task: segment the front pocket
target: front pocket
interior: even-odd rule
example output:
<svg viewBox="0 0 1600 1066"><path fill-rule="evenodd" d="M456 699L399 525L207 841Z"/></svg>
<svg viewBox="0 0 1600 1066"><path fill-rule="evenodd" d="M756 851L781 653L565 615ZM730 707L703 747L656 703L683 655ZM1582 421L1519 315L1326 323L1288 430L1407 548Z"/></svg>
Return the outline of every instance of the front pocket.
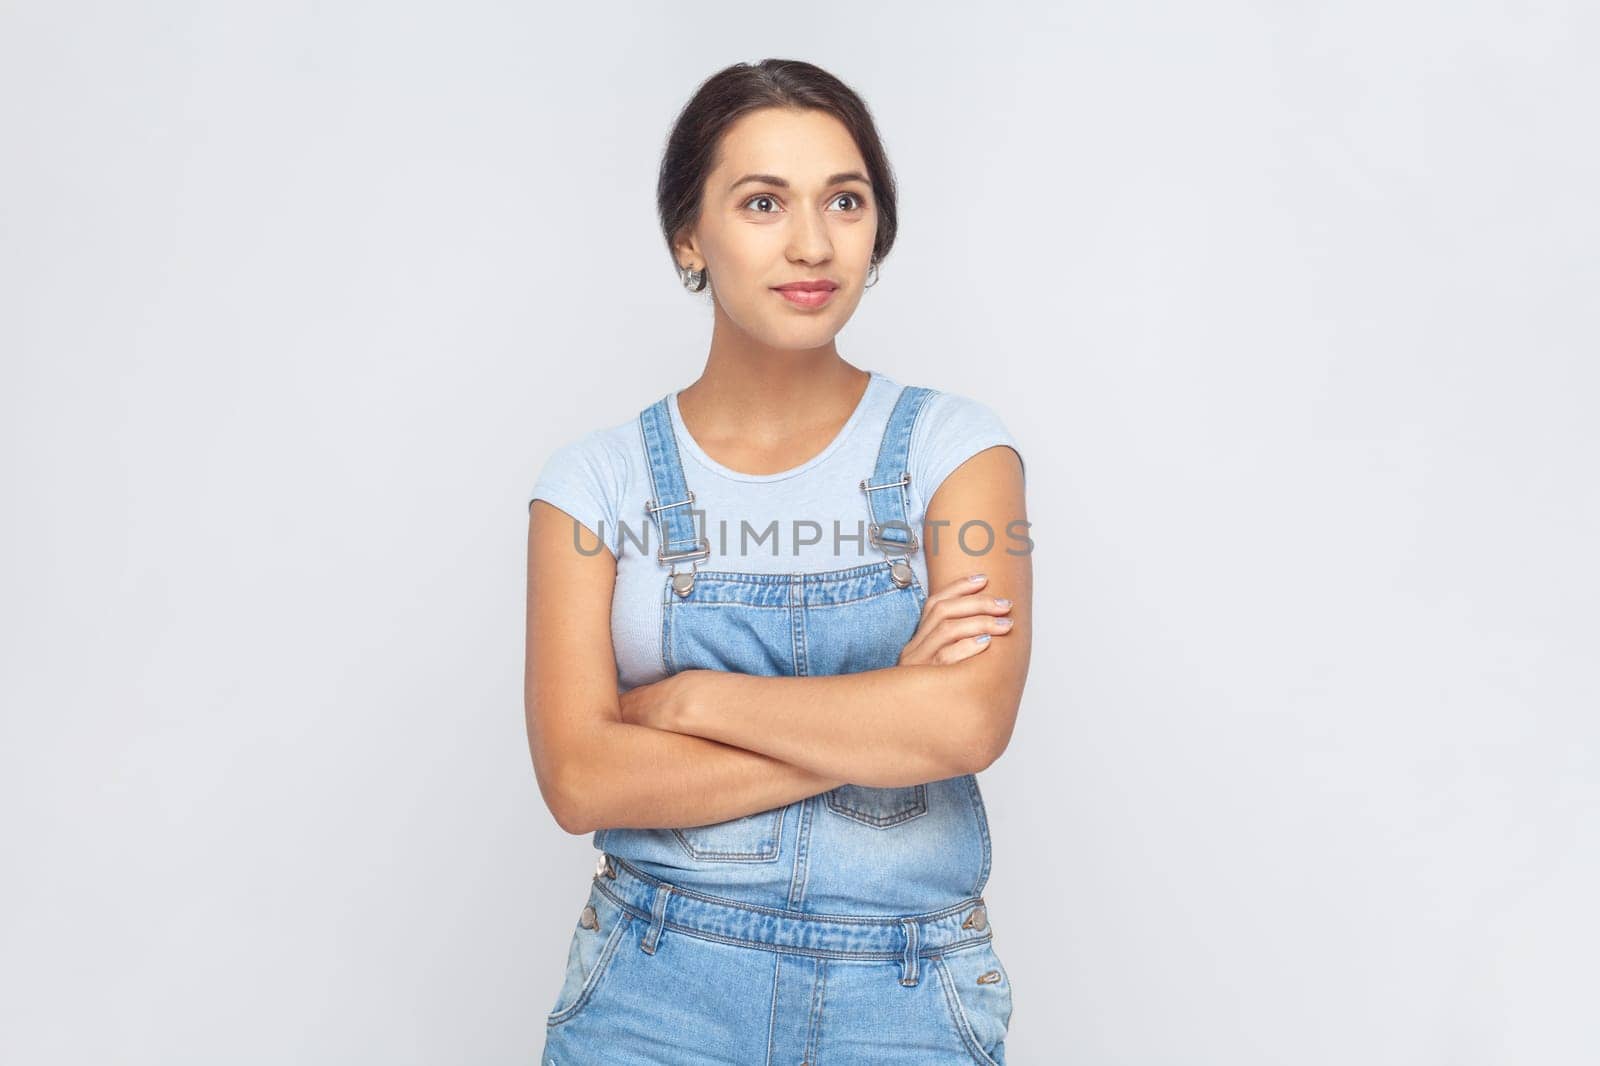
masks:
<svg viewBox="0 0 1600 1066"><path fill-rule="evenodd" d="M780 853L784 808L773 809L715 824L671 830L679 843L692 858L706 862L767 862L776 860Z"/></svg>
<svg viewBox="0 0 1600 1066"><path fill-rule="evenodd" d="M1008 974L994 949L992 936L975 945L947 952L932 959L951 1021L966 1048L979 1066L1004 1066L1004 1041L1008 1032L1012 1010L1012 996Z"/></svg>
<svg viewBox="0 0 1600 1066"><path fill-rule="evenodd" d="M898 825L928 812L926 784L905 787L875 788L846 784L825 793L826 805L835 813L873 828L883 829Z"/></svg>
<svg viewBox="0 0 1600 1066"><path fill-rule="evenodd" d="M632 916L591 885L588 903L580 914L569 947L569 953L562 985L553 1008L547 1015L547 1027L571 1021L592 999L632 921Z"/></svg>

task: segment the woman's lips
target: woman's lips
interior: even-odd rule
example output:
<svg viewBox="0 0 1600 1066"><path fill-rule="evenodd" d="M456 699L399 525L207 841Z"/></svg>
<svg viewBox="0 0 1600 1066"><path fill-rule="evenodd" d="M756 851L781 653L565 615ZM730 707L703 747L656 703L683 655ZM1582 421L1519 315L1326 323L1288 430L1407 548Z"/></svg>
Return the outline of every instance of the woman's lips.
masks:
<svg viewBox="0 0 1600 1066"><path fill-rule="evenodd" d="M837 290L831 289L810 290L795 288L775 288L774 291L795 306L810 309L820 307L830 300Z"/></svg>

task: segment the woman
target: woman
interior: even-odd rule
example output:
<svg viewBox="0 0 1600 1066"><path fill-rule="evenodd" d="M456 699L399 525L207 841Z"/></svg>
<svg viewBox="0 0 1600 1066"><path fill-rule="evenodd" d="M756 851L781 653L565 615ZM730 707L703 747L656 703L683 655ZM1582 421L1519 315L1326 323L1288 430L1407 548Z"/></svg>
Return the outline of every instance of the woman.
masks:
<svg viewBox="0 0 1600 1066"><path fill-rule="evenodd" d="M565 978L548 1020L544 1063L1002 1064L1012 998L982 894L992 862L989 833L975 774L995 760L1010 739L1028 665L1031 579L1020 451L990 410L957 394L909 386L844 361L834 343L895 240L896 204L892 174L866 105L838 79L807 63L770 60L732 66L708 80L681 112L666 148L657 193L663 232L687 289L710 292L714 321L706 368L691 385L556 451L540 474L530 504L526 711L531 752L543 798L568 833L592 832L598 865L572 935Z"/></svg>

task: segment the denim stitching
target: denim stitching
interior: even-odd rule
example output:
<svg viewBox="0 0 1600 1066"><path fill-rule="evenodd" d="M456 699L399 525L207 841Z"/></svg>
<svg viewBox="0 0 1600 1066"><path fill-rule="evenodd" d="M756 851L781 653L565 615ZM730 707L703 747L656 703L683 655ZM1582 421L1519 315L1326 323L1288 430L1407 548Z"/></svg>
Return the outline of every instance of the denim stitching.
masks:
<svg viewBox="0 0 1600 1066"><path fill-rule="evenodd" d="M675 657L671 657L669 652L671 639L671 599L673 595L670 575L664 582L663 587L662 616L662 636L661 657L664 670L668 676L676 674Z"/></svg>
<svg viewBox="0 0 1600 1066"><path fill-rule="evenodd" d="M829 570L801 573L805 585L824 584L872 575L886 566L886 559ZM776 585L787 583L793 575L789 573L760 573L744 571L719 570L703 568L697 571L697 578L704 577L720 580Z"/></svg>
<svg viewBox="0 0 1600 1066"><path fill-rule="evenodd" d="M763 817L777 822L770 849L757 852L705 851L695 849L686 836L683 828L672 828L671 831L691 857L700 860L756 862L774 862L781 854L783 819L783 808L774 808L768 811L729 821L741 821ZM684 827L690 829L704 827Z"/></svg>
<svg viewBox="0 0 1600 1066"><path fill-rule="evenodd" d="M791 665L794 676L806 676L810 674L805 624L804 590L802 585L799 589L800 602L795 604L796 592L796 584L791 577L788 587L788 600L790 605Z"/></svg>
<svg viewBox="0 0 1600 1066"><path fill-rule="evenodd" d="M687 477L681 455L677 434L672 422L670 408L664 410L665 422L673 450L673 454L678 466L679 474L687 489ZM698 547L699 539L695 536L693 508L689 508L685 515L689 524L691 537Z"/></svg>
<svg viewBox="0 0 1600 1066"><path fill-rule="evenodd" d="M938 972L947 1007L950 1011L952 1020L966 1048L980 1066L999 1066L998 1062L988 1055L979 1043L957 993L953 976L949 973L942 954L933 956L932 964Z"/></svg>
<svg viewBox="0 0 1600 1066"><path fill-rule="evenodd" d="M701 599L698 594L700 590L697 574L696 593L678 602L688 605L707 607L741 607L753 609L782 610L790 609L793 605L773 603L752 603L735 599L721 600ZM895 587L867 593L850 599L829 601L804 605L807 609L820 609L857 603L884 596L895 595L905 590Z"/></svg>
<svg viewBox="0 0 1600 1066"><path fill-rule="evenodd" d="M815 806L814 797L808 797L798 803L797 819L796 850L787 899L796 912L804 899L809 880L810 862L809 844L811 835L812 812Z"/></svg>
<svg viewBox="0 0 1600 1066"><path fill-rule="evenodd" d="M814 958L865 961L898 961L904 957L904 951L873 951L841 949L817 949L728 936L678 924L670 920L663 920L663 928L700 939L732 946L743 947ZM939 947L922 948L917 951L919 959L937 957L940 952L961 948L980 941L990 939L992 933L979 938L970 938ZM632 917L641 917L640 912L624 901L613 899ZM644 915L641 920L647 920L653 916ZM607 896L611 894L602 888Z"/></svg>
<svg viewBox="0 0 1600 1066"><path fill-rule="evenodd" d="M927 814L929 810L926 797L926 784L910 786L914 791L913 806L887 815L878 815L847 804L842 797L835 799L839 789L830 790L825 796L828 806L838 814L875 828L888 828Z"/></svg>
<svg viewBox="0 0 1600 1066"><path fill-rule="evenodd" d="M982 861L977 884L972 895L981 895L987 883L992 863L992 847L990 834L987 828L987 815L978 782L975 774L967 774L966 777L976 816L976 822L982 845Z"/></svg>
<svg viewBox="0 0 1600 1066"><path fill-rule="evenodd" d="M573 1003L547 1015L547 1027L552 1027L571 1020L589 1001L616 954L622 934L631 926L632 920L630 909L623 905L623 920L616 923L593 969L586 979Z"/></svg>
<svg viewBox="0 0 1600 1066"><path fill-rule="evenodd" d="M827 969L827 959L817 959L814 964L813 1010L809 1020L804 1062L817 1063L817 1050L820 1044L821 1030L824 1016Z"/></svg>
<svg viewBox="0 0 1600 1066"><path fill-rule="evenodd" d="M727 907L789 919L854 924L880 924L895 928L904 917L932 921L965 911L984 902L980 897L974 896L937 910L901 915L832 915L780 909L706 894L674 885L675 894ZM611 856L611 861L617 866L624 869L651 889L661 882L645 873L621 856ZM596 883L598 888L620 906L628 907L626 901L608 891L605 885Z"/></svg>

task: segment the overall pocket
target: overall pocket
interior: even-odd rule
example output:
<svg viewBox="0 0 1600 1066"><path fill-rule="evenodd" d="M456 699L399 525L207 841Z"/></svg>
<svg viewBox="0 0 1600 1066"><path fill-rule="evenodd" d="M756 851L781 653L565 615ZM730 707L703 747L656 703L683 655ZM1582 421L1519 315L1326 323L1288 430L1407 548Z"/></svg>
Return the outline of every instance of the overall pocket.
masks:
<svg viewBox="0 0 1600 1066"><path fill-rule="evenodd" d="M633 918L591 884L588 902L580 913L571 939L563 981L554 1006L547 1016L547 1026L559 1025L575 1017L591 1002L620 946L626 943L627 933Z"/></svg>
<svg viewBox="0 0 1600 1066"><path fill-rule="evenodd" d="M933 967L938 976L950 1020L968 1051L979 1066L1005 1066L1004 1042L1012 1013L1012 997L1009 976L994 949L992 936L975 945L962 947L932 958Z"/></svg>
<svg viewBox="0 0 1600 1066"><path fill-rule="evenodd" d="M824 793L826 804L834 813L873 828L882 829L898 825L928 812L926 785L922 784L907 787L875 788L846 784Z"/></svg>
<svg viewBox="0 0 1600 1066"><path fill-rule="evenodd" d="M708 862L776 862L780 852L784 807L770 810L715 824L671 830L679 843L693 859Z"/></svg>

